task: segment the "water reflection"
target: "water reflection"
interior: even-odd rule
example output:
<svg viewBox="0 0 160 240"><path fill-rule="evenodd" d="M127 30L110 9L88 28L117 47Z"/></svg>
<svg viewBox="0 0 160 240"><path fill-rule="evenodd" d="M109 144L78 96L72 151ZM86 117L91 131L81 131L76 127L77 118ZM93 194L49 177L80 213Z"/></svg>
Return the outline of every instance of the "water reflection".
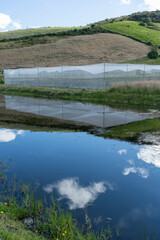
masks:
<svg viewBox="0 0 160 240"><path fill-rule="evenodd" d="M6 109L11 110L15 110L20 112L31 113L42 116L53 117L59 119L77 122L81 123L88 124L104 128L128 123L147 119L160 116L160 112L149 112L143 113L135 112L127 110L121 111L123 110L114 109L107 106L98 105L92 104L85 104L80 102L60 101L51 100L45 99L37 99L15 96L5 96L5 105Z"/></svg>
<svg viewBox="0 0 160 240"><path fill-rule="evenodd" d="M160 168L160 146L156 146L156 145L154 146L145 146L142 148L140 150L137 154L137 157L147 163L152 164L156 167L159 168Z"/></svg>
<svg viewBox="0 0 160 240"><path fill-rule="evenodd" d="M0 142L9 142L15 140L17 135L21 135L25 132L23 130L13 131L14 130L4 129L0 129Z"/></svg>
<svg viewBox="0 0 160 240"><path fill-rule="evenodd" d="M121 154L125 154L126 156L127 150L125 149L120 149L119 151L118 149L118 154L123 155Z"/></svg>
<svg viewBox="0 0 160 240"><path fill-rule="evenodd" d="M153 220L159 218L160 211L159 207L154 206L151 204L149 204L147 205L140 209L141 208L136 207L131 210L119 219L117 225L120 228L128 228L129 226L130 225L134 223L132 222L136 222L141 219L149 218Z"/></svg>
<svg viewBox="0 0 160 240"><path fill-rule="evenodd" d="M62 198L66 198L69 200L68 205L71 210L79 208L83 208L87 206L87 204L92 202L96 200L96 199L100 193L105 193L107 189L113 190L113 186L111 184L103 182L93 183L86 187L82 187L79 183L79 182L78 178L67 178L69 179L64 179L60 181L55 184L50 184L44 187L44 191L48 192L46 193L51 193L55 187L55 190L56 188L58 192L61 197Z"/></svg>
<svg viewBox="0 0 160 240"><path fill-rule="evenodd" d="M52 132L39 132L25 131L24 137L18 138L17 134L23 134L23 131L0 129L4 132L11 133L10 142L0 143L1 159L7 160L9 155L15 162L14 172L9 174L15 174L20 178L27 182L31 179L35 182L36 190L45 193L49 193L53 192L55 199L63 199L62 208L66 202L69 209L77 209L77 213L82 212L78 210L90 206L87 209L88 214L94 226L101 227L106 227L106 222L108 217L112 219L111 226L118 226L120 229L125 227L126 239L133 240L138 239L136 234L142 221L146 227L147 232L154 229L160 235L159 225L160 219L160 209L159 205L160 199L159 185L160 179L160 168L155 169L150 163L160 166L157 162L160 158L160 154L156 155L159 151L160 141L160 137L149 135L141 136L141 145L117 140L100 138L93 135L82 132L66 133ZM154 155L155 162L153 162L153 157L147 153L144 158L144 153L146 149L152 151ZM48 194L46 199L50 199L50 194ZM152 141L152 145L147 144Z"/></svg>
<svg viewBox="0 0 160 240"><path fill-rule="evenodd" d="M143 140L144 143L151 143L151 145L144 145L144 146L140 148L139 152L137 154L138 159L139 159L149 164L153 164L155 167L160 168L160 136L156 135L156 136L148 134L141 137L140 140L141 141Z"/></svg>
<svg viewBox="0 0 160 240"><path fill-rule="evenodd" d="M127 176L128 175L131 173L135 173L136 175L136 173L142 177L143 178L148 178L149 177L149 173L147 169L138 167L137 168L135 167L131 167L129 168L125 168L123 171L123 175Z"/></svg>

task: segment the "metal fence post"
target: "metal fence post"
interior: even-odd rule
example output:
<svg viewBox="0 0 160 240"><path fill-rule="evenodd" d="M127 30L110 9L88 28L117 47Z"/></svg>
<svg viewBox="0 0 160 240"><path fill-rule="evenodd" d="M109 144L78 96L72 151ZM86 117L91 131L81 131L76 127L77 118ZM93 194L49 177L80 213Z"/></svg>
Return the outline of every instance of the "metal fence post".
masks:
<svg viewBox="0 0 160 240"><path fill-rule="evenodd" d="M128 71L129 67L128 69L128 64L126 64L126 85L128 82Z"/></svg>
<svg viewBox="0 0 160 240"><path fill-rule="evenodd" d="M103 83L104 81L103 87L105 90L105 62L104 65L104 78Z"/></svg>

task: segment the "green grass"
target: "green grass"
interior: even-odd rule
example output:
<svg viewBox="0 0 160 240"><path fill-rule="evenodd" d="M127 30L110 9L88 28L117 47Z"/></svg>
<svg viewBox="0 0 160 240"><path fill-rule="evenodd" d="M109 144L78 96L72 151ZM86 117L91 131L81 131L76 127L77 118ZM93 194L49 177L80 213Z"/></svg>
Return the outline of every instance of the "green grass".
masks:
<svg viewBox="0 0 160 240"><path fill-rule="evenodd" d="M3 38L14 38L26 36L41 34L45 35L46 34L50 33L54 33L66 31L70 30L79 29L83 27L43 27L41 28L32 28L19 30L4 32L0 32L0 39Z"/></svg>
<svg viewBox="0 0 160 240"><path fill-rule="evenodd" d="M141 64L156 65L160 65L160 57L157 59L150 59L146 57L137 59L126 61L123 63L137 64Z"/></svg>
<svg viewBox="0 0 160 240"><path fill-rule="evenodd" d="M160 32L155 30L144 27L139 25L139 22L133 21L123 21L125 22L120 22L101 24L101 26L106 30L108 30L114 33L116 33L125 36L130 37L134 39L147 44L149 43L156 44L159 46L160 46L160 39L157 38L160 38Z"/></svg>
<svg viewBox="0 0 160 240"><path fill-rule="evenodd" d="M158 118L154 118L156 119L152 119L141 121L135 122L128 124L123 125L110 128L107 129L106 132L98 136L108 137L114 139L114 138L117 139L133 141L135 142L142 133L149 132L159 132L160 130L160 119Z"/></svg>
<svg viewBox="0 0 160 240"><path fill-rule="evenodd" d="M22 223L19 221L15 220L12 218L7 217L6 214L1 214L0 219L0 238L4 240L45 240L47 239L43 237L38 234L28 230L26 230Z"/></svg>

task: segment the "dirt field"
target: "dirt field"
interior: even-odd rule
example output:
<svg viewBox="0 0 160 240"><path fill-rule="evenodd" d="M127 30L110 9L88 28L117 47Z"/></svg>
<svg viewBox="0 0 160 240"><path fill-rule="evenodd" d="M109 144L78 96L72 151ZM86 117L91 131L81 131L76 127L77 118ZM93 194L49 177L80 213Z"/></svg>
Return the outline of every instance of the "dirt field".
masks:
<svg viewBox="0 0 160 240"><path fill-rule="evenodd" d="M99 63L106 62L110 63L121 62L128 60L132 60L137 58L141 58L147 55L149 49L146 45L126 37L114 34L101 33L99 34L89 35L85 35L69 37L60 39L53 43L48 44L38 45L23 48L11 49L0 50L0 70L11 68L30 67L48 67L62 65L83 65Z"/></svg>

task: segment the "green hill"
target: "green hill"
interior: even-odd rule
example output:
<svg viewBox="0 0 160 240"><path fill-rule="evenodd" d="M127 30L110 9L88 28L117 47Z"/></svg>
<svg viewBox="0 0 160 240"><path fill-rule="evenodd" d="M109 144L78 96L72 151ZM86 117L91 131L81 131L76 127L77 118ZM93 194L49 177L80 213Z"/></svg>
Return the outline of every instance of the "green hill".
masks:
<svg viewBox="0 0 160 240"><path fill-rule="evenodd" d="M70 36L91 34L102 33L114 33L129 37L133 39L144 43L149 45L154 44L160 45L160 11L156 11L152 12L148 12L136 13L126 16L116 18L108 19L82 27L72 27L68 28L58 27L51 27L31 29L19 30L15 31L3 32L0 33L0 49L13 48L19 47L26 46L49 43L56 37L65 37Z"/></svg>
<svg viewBox="0 0 160 240"><path fill-rule="evenodd" d="M124 36L131 37L131 38L149 45L154 44L160 46L160 31L158 30L151 29L147 27L143 26L140 25L141 22L133 21L124 21L120 22L108 23L101 24L101 27L105 30L110 31L110 32L119 34ZM160 24L152 25L155 26L159 26L160 28Z"/></svg>
<svg viewBox="0 0 160 240"><path fill-rule="evenodd" d="M146 57L149 50L148 46L157 45L160 49L160 11L153 11L151 12L142 12L116 18L107 19L81 27L71 27L67 28L59 27L50 27L3 32L0 33L0 52L1 56L0 65L0 70L7 68L45 66L70 65L78 65L99 63L104 61L107 62L131 62L138 63L159 64L160 60L149 61ZM143 43L143 45L137 45L137 42ZM138 49L138 61L137 56L136 49ZM136 40L133 42L129 41L129 39Z"/></svg>

